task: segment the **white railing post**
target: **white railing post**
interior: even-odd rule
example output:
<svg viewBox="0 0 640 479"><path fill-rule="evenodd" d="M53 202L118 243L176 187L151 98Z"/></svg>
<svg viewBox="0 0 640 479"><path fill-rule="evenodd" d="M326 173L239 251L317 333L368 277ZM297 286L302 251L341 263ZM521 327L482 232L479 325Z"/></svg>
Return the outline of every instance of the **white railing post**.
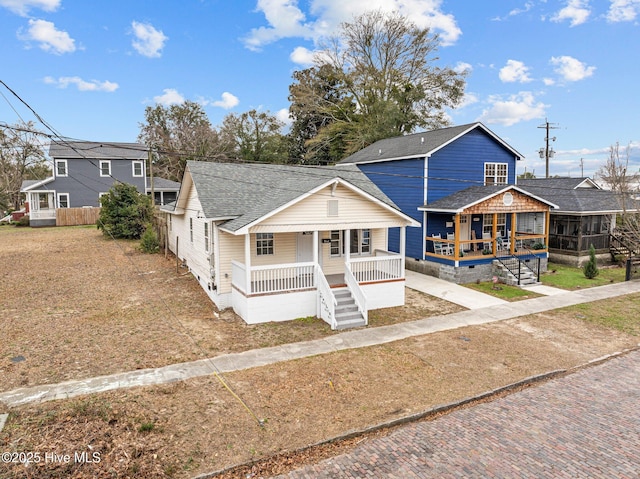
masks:
<svg viewBox="0 0 640 479"><path fill-rule="evenodd" d="M337 305L337 300L333 294L329 284L319 264L315 264L315 273L317 288L317 316L329 324L332 330L336 329L337 323L335 316L335 309Z"/></svg>

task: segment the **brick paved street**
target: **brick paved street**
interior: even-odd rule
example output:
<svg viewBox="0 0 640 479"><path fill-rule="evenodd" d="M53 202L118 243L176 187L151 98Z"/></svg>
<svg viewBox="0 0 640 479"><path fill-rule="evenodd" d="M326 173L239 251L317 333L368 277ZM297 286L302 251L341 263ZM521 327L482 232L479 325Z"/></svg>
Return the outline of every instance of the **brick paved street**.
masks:
<svg viewBox="0 0 640 479"><path fill-rule="evenodd" d="M335 457L279 477L312 479L323 478L545 478L640 478L640 350L488 403L457 411L430 422L422 422L403 427L387 437L368 441L347 454Z"/></svg>

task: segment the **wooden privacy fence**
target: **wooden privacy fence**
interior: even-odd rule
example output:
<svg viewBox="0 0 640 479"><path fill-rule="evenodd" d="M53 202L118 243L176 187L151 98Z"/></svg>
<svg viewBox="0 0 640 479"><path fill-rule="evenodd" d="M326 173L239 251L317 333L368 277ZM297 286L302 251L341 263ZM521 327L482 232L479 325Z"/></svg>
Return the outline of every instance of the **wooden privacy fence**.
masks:
<svg viewBox="0 0 640 479"><path fill-rule="evenodd" d="M56 208L56 226L66 226L89 225L96 224L100 213L101 207L90 207L86 208L80 207L82 208Z"/></svg>
<svg viewBox="0 0 640 479"><path fill-rule="evenodd" d="M152 223L153 227L157 235L161 249L164 249L166 255L166 250L168 245L167 240L167 223L166 214L155 209Z"/></svg>

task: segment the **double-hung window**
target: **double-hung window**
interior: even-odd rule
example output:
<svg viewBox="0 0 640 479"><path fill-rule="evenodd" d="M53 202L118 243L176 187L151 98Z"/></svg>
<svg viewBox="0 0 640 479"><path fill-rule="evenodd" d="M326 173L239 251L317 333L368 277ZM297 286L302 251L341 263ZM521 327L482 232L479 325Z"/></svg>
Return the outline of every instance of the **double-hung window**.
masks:
<svg viewBox="0 0 640 479"><path fill-rule="evenodd" d="M190 236L190 242L193 243L193 237L194 239L193 232L193 218L189 218Z"/></svg>
<svg viewBox="0 0 640 479"><path fill-rule="evenodd" d="M274 233L256 233L256 253L258 256L267 255L274 255Z"/></svg>
<svg viewBox="0 0 640 479"><path fill-rule="evenodd" d="M55 160L55 165L56 177L67 177L68 175L68 165L67 160Z"/></svg>
<svg viewBox="0 0 640 479"><path fill-rule="evenodd" d="M497 235L500 237L506 236L506 213L498 213L496 216L497 221L496 226ZM483 214L483 233L488 233L492 236L493 230L493 214Z"/></svg>
<svg viewBox="0 0 640 479"><path fill-rule="evenodd" d="M101 177L110 177L111 175L111 164L110 160L100 160L99 164L100 174Z"/></svg>
<svg viewBox="0 0 640 479"><path fill-rule="evenodd" d="M61 208L69 208L69 194L67 193L58 193L58 207Z"/></svg>
<svg viewBox="0 0 640 479"><path fill-rule="evenodd" d="M507 184L508 170L508 163L485 163L484 182L485 185L503 185Z"/></svg>
<svg viewBox="0 0 640 479"><path fill-rule="evenodd" d="M206 221L204 224L204 235L205 247L205 251L208 252L209 250L209 225Z"/></svg>
<svg viewBox="0 0 640 479"><path fill-rule="evenodd" d="M132 164L132 176L135 177L143 177L144 174L143 163L142 161L133 161Z"/></svg>

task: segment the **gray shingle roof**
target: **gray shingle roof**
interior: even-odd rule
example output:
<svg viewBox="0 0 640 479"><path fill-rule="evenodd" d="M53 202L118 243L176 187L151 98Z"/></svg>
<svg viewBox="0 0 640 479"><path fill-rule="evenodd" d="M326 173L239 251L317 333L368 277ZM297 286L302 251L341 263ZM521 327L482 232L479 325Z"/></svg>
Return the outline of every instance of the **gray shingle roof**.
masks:
<svg viewBox="0 0 640 479"><path fill-rule="evenodd" d="M539 179L518 180L518 186L531 193L548 199L558 205L558 209L553 210L554 213L568 212L573 213L610 213L623 211L618 195L614 192L595 188L577 188L585 178L547 178Z"/></svg>
<svg viewBox="0 0 640 479"><path fill-rule="evenodd" d="M181 183L159 177L154 176L153 181L155 190L165 190L176 191L176 192L180 189ZM147 177L147 181L148 189L150 189L151 181L150 177Z"/></svg>
<svg viewBox="0 0 640 479"><path fill-rule="evenodd" d="M429 155L460 136L476 128L480 128L490 135L519 158L524 157L481 123L468 124L412 134L380 140L342 160L337 164L360 164L388 160L422 157Z"/></svg>
<svg viewBox="0 0 640 479"><path fill-rule="evenodd" d="M79 159L83 158L102 159L129 159L142 160L147 159L148 154L146 145L135 143L92 142L86 141L66 141L64 142L52 142L49 148L49 156L55 159Z"/></svg>
<svg viewBox="0 0 640 479"><path fill-rule="evenodd" d="M514 190L526 193L528 191L515 185L491 185L481 186L477 185L464 189L426 205L420 208L421 210L434 211L459 212L471 206L498 194L503 191ZM550 200L534 193L530 192L529 194L542 201L549 203L553 206L553 202Z"/></svg>
<svg viewBox="0 0 640 479"><path fill-rule="evenodd" d="M311 167L265 164L247 164L202 162L188 161L187 167L196 188L205 216L211 219L230 218L223 227L230 231L236 231L271 212L335 178L341 178L395 209L400 211L392 201L355 166L325 167Z"/></svg>

